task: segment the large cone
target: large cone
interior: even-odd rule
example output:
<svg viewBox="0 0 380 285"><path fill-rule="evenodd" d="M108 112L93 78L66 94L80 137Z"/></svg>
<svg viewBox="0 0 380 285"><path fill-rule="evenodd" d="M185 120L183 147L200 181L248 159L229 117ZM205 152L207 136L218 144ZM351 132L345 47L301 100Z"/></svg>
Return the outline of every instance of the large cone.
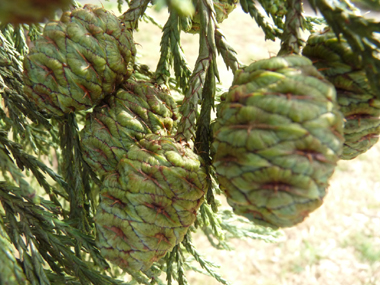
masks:
<svg viewBox="0 0 380 285"><path fill-rule="evenodd" d="M120 162L117 171L105 177L101 193L101 201L95 218L98 235L97 244L103 256L122 268L133 270L147 270L153 263L161 258L176 245L181 242L189 227L195 221L196 213L202 202L206 185L206 175L201 166L198 156L186 146L176 142L170 137L165 137L151 134L130 147L130 150Z"/></svg>
<svg viewBox="0 0 380 285"><path fill-rule="evenodd" d="M93 112L89 114L86 120L85 127L81 133L82 140L81 141L84 159L98 175L103 175L116 169L117 164L120 160L128 151L131 145L136 143L148 134L171 135L177 118L177 109L174 101L167 91L144 81L135 81L131 79L113 96L110 96L107 100L95 108Z"/></svg>
<svg viewBox="0 0 380 285"><path fill-rule="evenodd" d="M378 140L380 132L380 102L371 91L365 71L361 66L361 63L354 54L346 41L342 37L339 41L333 32L325 32L321 33L317 33L310 36L304 49L303 54L312 60L314 64L326 78L335 85L337 92L338 103L345 118L344 134L345 140L343 151L340 159L352 159L365 152L373 146Z"/></svg>
<svg viewBox="0 0 380 285"><path fill-rule="evenodd" d="M276 228L292 226L303 221L306 216L320 206L323 202L329 179L333 172L342 150L343 138L342 134L343 122L342 115L337 109L334 87L326 81L307 58L299 56L287 56L258 61L236 72L233 83L223 103L219 105L216 122L214 126L214 138L213 147L215 152L213 162L221 188L225 191L230 205L234 208L234 212L260 224Z"/></svg>
<svg viewBox="0 0 380 285"><path fill-rule="evenodd" d="M115 92L120 84L130 77L132 70L131 65L134 59L135 48L131 32L127 30L117 17L104 9L91 5L87 5L82 9L76 9L71 12L67 12L62 15L61 21L47 23L44 29L43 34L36 42L24 62L24 69L25 93L39 106L58 116L78 110L88 109L94 106L108 94Z"/></svg>

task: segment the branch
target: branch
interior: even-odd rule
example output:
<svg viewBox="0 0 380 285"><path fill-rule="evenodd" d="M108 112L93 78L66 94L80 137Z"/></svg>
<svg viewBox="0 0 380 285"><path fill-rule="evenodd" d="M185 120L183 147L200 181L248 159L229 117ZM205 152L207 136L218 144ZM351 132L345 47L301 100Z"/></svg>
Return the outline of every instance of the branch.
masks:
<svg viewBox="0 0 380 285"><path fill-rule="evenodd" d="M175 252L176 256L177 267L178 281L178 285L188 285L188 283L186 277L184 273L184 263L183 258L182 251L179 244L173 248L173 252Z"/></svg>
<svg viewBox="0 0 380 285"><path fill-rule="evenodd" d="M7 110L7 115L2 111L0 115L4 120L3 128L10 130L14 133L14 140L19 142L24 146L31 147L34 152L39 153L48 154L50 146L57 147L51 141L46 129L50 130L50 136L55 137L54 130L48 121L38 110L35 104L26 99L23 90L23 78L22 57L11 43L10 43L0 31L0 95L4 100L4 105ZM31 121L27 120L27 116Z"/></svg>
<svg viewBox="0 0 380 285"><path fill-rule="evenodd" d="M199 55L195 65L195 67L189 81L190 87L186 93L180 109L182 116L177 133L177 139L179 140L183 139L186 141L190 141L195 135L195 130L198 113L198 102L201 98L201 96L206 74L209 68L213 68L216 75L217 75L216 62L216 50L214 32L215 34L215 20L212 0L198 0L198 11L201 11L200 20L201 20L200 39L200 44Z"/></svg>
<svg viewBox="0 0 380 285"><path fill-rule="evenodd" d="M61 206L54 192L56 192L46 181L45 177L43 173L47 173L50 177L62 187L67 189L67 183L57 174L43 163L33 156L28 154L23 151L20 145L11 141L7 137L7 133L0 130L0 149L3 149L9 161L13 162L12 158L9 157L10 152L11 153L19 169L23 171L25 168L31 171L38 182L44 189L51 199L57 206ZM10 170L9 165L6 169Z"/></svg>
<svg viewBox="0 0 380 285"><path fill-rule="evenodd" d="M132 0L129 5L129 8L124 14L119 17L121 21L125 23L127 29L129 29L136 30L138 27L138 23L139 19L143 16L150 2L150 0Z"/></svg>
<svg viewBox="0 0 380 285"><path fill-rule="evenodd" d="M233 72L234 73L241 65L237 58L237 54L235 50L230 46L221 30L218 26L215 26L215 35L216 45L218 52L222 57L228 69L230 68Z"/></svg>
<svg viewBox="0 0 380 285"><path fill-rule="evenodd" d="M74 277L82 282L89 282L100 285L104 284L109 285L124 284L119 281L102 274L98 273L99 269L90 267L91 262L84 262L70 249L81 243L80 251L88 253L98 266L103 270L109 267L96 248L94 240L77 229L60 220L60 209L50 202L45 200L41 197L24 195L22 189L10 185L6 183L0 182L0 200L5 211L5 220L6 230L12 242L18 250L22 264L28 280L35 284L50 284L47 272L42 268L46 267L45 261L56 274L61 275L66 274Z"/></svg>
<svg viewBox="0 0 380 285"><path fill-rule="evenodd" d="M170 13L168 20L163 29L163 34L160 45L161 45L161 54L159 62L156 71L156 80L159 84L163 82L167 84L170 77L170 67L172 67L174 62L174 69L177 83L185 93L188 88L188 82L191 72L187 62L184 55L180 42L180 18L177 13L177 12L173 10Z"/></svg>
<svg viewBox="0 0 380 285"><path fill-rule="evenodd" d="M219 282L222 284L226 285L230 285L230 283L213 270L212 267L217 267L216 265L204 259L197 251L192 243L191 237L189 231L185 236L183 241L182 242L187 252L191 254L200 265L203 269L204 269L214 278Z"/></svg>
<svg viewBox="0 0 380 285"><path fill-rule="evenodd" d="M85 198L90 195L91 190L89 182L90 181L88 173L84 167L85 163L82 158L77 124L75 119L75 115L73 113L65 115L65 120L60 125L60 138L63 162L60 168L66 181L71 182L66 189L69 196L70 208L70 214L69 214L74 226L86 233L90 232L90 227L88 219L89 213L89 206L86 202L89 200ZM80 255L79 251L76 252Z"/></svg>
<svg viewBox="0 0 380 285"><path fill-rule="evenodd" d="M366 74L374 94L377 94L377 97L380 98L380 80L378 80L380 71L380 63L379 54L380 42L377 38L377 35L380 31L380 24L371 19L367 19L357 15L351 6L349 6L344 2L333 0L335 1L321 0L312 0L310 3L314 9L318 8L328 24L331 27L338 38L341 33L351 47L353 52L362 63L362 69L366 70Z"/></svg>
<svg viewBox="0 0 380 285"><path fill-rule="evenodd" d="M0 216L0 284L17 284L21 285L23 284L27 284L26 278L23 271L18 263L18 262L14 256L14 251L11 245L8 235L5 230L3 221Z"/></svg>
<svg viewBox="0 0 380 285"><path fill-rule="evenodd" d="M281 41L281 48L278 55L300 54L300 48L303 46L304 42L301 35L301 29L303 29L304 23L302 3L302 0L288 0L288 10L286 14L286 18L284 30Z"/></svg>
<svg viewBox="0 0 380 285"><path fill-rule="evenodd" d="M172 60L173 56L170 47L171 22L173 21L173 14L170 14L170 16L168 20L163 28L163 33L160 44L160 58L156 69L155 76L155 81L159 84L163 83L167 85L170 77L170 68L172 65Z"/></svg>
<svg viewBox="0 0 380 285"><path fill-rule="evenodd" d="M273 230L269 228L254 225L247 219L236 215L230 210L224 210L214 213L208 204L204 203L201 207L197 219L199 225L213 247L220 250L230 250L232 249L229 242L232 238L242 239L246 238L265 241L266 242L277 242L283 238L282 232L277 230Z"/></svg>
<svg viewBox="0 0 380 285"><path fill-rule="evenodd" d="M202 166L205 167L206 172L207 176L207 191L206 198L208 203L211 204L213 209L217 212L217 207L215 203L211 174L213 170L212 166L212 162L210 156L210 149L212 134L210 127L211 119L211 111L214 107L214 102L216 87L214 68L209 68L206 77L204 86L202 92L202 98L201 111L199 117L197 121L197 125L195 141L195 149L202 159Z"/></svg>
<svg viewBox="0 0 380 285"><path fill-rule="evenodd" d="M265 18L258 10L255 6L253 0L240 0L240 3L242 8L245 13L250 14L251 17L254 18L258 26L264 31L265 35L265 39L269 39L273 41L277 38L281 38L282 34L282 31L275 27L271 24L266 21Z"/></svg>

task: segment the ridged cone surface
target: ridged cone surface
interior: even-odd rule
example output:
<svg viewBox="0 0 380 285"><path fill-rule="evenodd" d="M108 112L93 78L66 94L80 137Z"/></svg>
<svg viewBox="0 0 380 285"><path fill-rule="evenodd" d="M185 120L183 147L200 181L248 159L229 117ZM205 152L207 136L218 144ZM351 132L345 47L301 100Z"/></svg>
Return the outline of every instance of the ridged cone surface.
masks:
<svg viewBox="0 0 380 285"><path fill-rule="evenodd" d="M0 3L0 23L11 23L15 24L22 23L26 23L26 24L43 22L45 18L50 18L54 17L54 13L59 9L67 9L71 3L71 0L2 0Z"/></svg>
<svg viewBox="0 0 380 285"><path fill-rule="evenodd" d="M195 220L197 211L203 201L206 175L201 166L198 156L189 148L177 142L172 138L151 134L130 147L130 150L118 165L117 172L106 176L101 191L101 201L95 218L97 229L97 243L102 255L113 263L121 267L136 271L140 270L145 271L156 261L161 258L176 245L181 242L189 227Z"/></svg>
<svg viewBox="0 0 380 285"><path fill-rule="evenodd" d="M343 151L341 158L347 160L352 159L365 152L373 146L378 140L380 132L380 102L372 92L365 72L357 58L352 51L346 40L342 38L339 41L333 32L313 33L309 38L303 51L303 55L311 59L320 72L336 87L337 93L338 103L345 118L344 134L345 140Z"/></svg>
<svg viewBox="0 0 380 285"><path fill-rule="evenodd" d="M82 8L64 13L59 22L50 22L46 24L42 36L34 42L34 46L24 60L24 69L25 93L42 108L58 116L78 110L85 110L94 106L107 95L117 90L119 84L129 78L132 72L132 65L136 51L131 32L127 30L116 16L104 9L91 5L86 5Z"/></svg>
<svg viewBox="0 0 380 285"><path fill-rule="evenodd" d="M337 161L342 150L343 138L342 134L343 120L335 101L335 90L312 65L311 61L304 57L295 56L279 57L258 61L243 69L237 70L233 83L224 101L218 106L217 119L213 127L214 137L213 148L214 153L213 162L221 188L226 194L228 202L233 208L235 213L263 225L275 228L292 226L303 221L306 216L322 204L328 184L328 180L333 173Z"/></svg>
<svg viewBox="0 0 380 285"><path fill-rule="evenodd" d="M174 130L177 117L177 108L174 101L167 91L144 81L136 81L129 79L117 93L103 101L94 110L86 119L85 127L81 133L81 141L83 157L96 173L103 175L116 169L117 164L120 160L128 151L131 146L148 134L170 135Z"/></svg>
<svg viewBox="0 0 380 285"><path fill-rule="evenodd" d="M238 2L237 0L214 0L213 2L214 6L215 14L216 21L221 24L237 6ZM200 18L199 13L197 10L194 16L193 16L191 25L182 25L186 27L182 27L186 32L193 33L199 33L200 29Z"/></svg>

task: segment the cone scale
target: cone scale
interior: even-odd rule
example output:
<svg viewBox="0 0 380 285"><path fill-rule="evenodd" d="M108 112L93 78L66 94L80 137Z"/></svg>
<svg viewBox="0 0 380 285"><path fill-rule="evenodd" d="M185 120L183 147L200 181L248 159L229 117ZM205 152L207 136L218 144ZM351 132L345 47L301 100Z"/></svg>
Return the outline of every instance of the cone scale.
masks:
<svg viewBox="0 0 380 285"><path fill-rule="evenodd" d="M88 164L92 167L93 171L102 176L110 171L114 171L119 161L128 151L130 147L141 139L147 134L152 134L169 135L174 131L175 121L177 118L177 109L175 103L166 90L157 88L152 84L142 81L135 81L130 78L115 95L110 97L95 108L93 112L87 116L85 127L81 133L81 142L83 153L83 157Z"/></svg>

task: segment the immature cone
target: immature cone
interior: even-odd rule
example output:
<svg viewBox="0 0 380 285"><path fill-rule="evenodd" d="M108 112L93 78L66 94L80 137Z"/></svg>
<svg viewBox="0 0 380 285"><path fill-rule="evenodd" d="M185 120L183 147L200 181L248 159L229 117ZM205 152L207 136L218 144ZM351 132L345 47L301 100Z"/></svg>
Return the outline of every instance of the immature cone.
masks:
<svg viewBox="0 0 380 285"><path fill-rule="evenodd" d="M345 140L343 151L340 159L352 159L365 152L373 146L378 140L380 132L380 102L372 92L365 72L357 58L346 41L342 38L338 40L334 33L326 31L322 33L317 33L310 36L304 49L303 54L312 60L314 64L326 78L335 85L337 92L338 103L345 118L344 134Z"/></svg>
<svg viewBox="0 0 380 285"><path fill-rule="evenodd" d="M311 61L304 57L294 56L279 57L258 61L236 72L233 83L224 101L219 105L216 122L213 128L214 134L213 148L215 152L213 162L221 188L226 193L229 204L234 208L234 212L260 224L276 228L292 226L303 221L306 216L322 204L329 178L333 172L342 150L343 138L342 133L343 121L335 102L335 90L312 65Z"/></svg>
<svg viewBox="0 0 380 285"><path fill-rule="evenodd" d="M216 22L221 23L226 19L227 19L229 14L235 9L239 1L235 0L215 0L213 1L215 13ZM197 10L194 16L191 21L191 25L182 24L183 28L186 32L193 33L199 33L200 29L200 16L198 11Z"/></svg>
<svg viewBox="0 0 380 285"><path fill-rule="evenodd" d="M93 112L87 115L85 126L81 133L82 140L81 141L83 157L96 173L103 175L116 169L117 164L120 160L128 151L130 146L142 139L145 135L153 133L163 135L168 135L172 134L177 116L177 108L174 101L167 91L144 81L136 81L129 79L115 95L110 97L95 108Z"/></svg>
<svg viewBox="0 0 380 285"><path fill-rule="evenodd" d="M2 0L0 3L0 23L11 23L15 24L22 23L28 23L26 24L34 23L43 22L45 18L52 18L55 12L59 9L67 9L71 3L71 0Z"/></svg>
<svg viewBox="0 0 380 285"><path fill-rule="evenodd" d="M127 30L117 17L104 9L91 5L87 5L82 8L64 13L59 22L50 22L46 24L42 36L34 42L34 46L24 61L24 69L25 93L40 106L54 114L59 116L72 111L89 109L99 103L106 95L116 91L119 84L128 79L132 71L131 65L134 60L135 48L131 32Z"/></svg>
<svg viewBox="0 0 380 285"><path fill-rule="evenodd" d="M180 143L175 142L173 138L151 134L130 147L130 150L120 162L116 172L106 176L101 191L101 201L95 218L97 229L97 243L102 255L113 263L123 268L136 271L140 270L145 271L156 261L161 258L176 245L181 242L189 227L195 220L197 211L203 200L206 179L206 175L201 166L198 156L189 148Z"/></svg>

